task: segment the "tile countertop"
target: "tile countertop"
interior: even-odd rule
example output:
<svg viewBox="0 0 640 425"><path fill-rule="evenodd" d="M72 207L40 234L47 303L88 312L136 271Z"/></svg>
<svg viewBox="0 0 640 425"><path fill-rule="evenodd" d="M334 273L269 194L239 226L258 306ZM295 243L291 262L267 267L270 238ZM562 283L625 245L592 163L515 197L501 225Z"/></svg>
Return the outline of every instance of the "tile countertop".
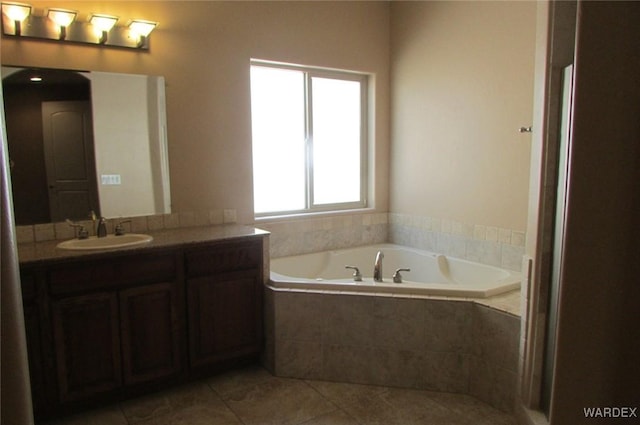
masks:
<svg viewBox="0 0 640 425"><path fill-rule="evenodd" d="M158 231L150 231L145 233L153 236L153 240L146 244L114 249L90 250L72 250L60 249L56 247L62 240L18 244L18 257L21 265L32 264L42 262L61 262L81 257L96 258L114 256L132 252L181 246L187 244L196 244L220 241L228 239L262 237L269 234L269 232L253 227L241 225L214 225L200 227L180 228Z"/></svg>

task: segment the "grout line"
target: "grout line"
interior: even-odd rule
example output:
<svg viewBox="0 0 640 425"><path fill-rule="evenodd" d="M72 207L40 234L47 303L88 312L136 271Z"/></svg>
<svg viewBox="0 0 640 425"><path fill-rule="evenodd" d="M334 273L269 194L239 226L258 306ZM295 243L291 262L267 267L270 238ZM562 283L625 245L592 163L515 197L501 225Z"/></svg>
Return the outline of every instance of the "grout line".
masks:
<svg viewBox="0 0 640 425"><path fill-rule="evenodd" d="M220 399L224 405L233 415L238 421L240 424L247 425L240 417L231 407L226 400L219 395L214 391L214 393L220 397Z"/></svg>
<svg viewBox="0 0 640 425"><path fill-rule="evenodd" d="M231 407L223 395L216 391L211 384L209 379L204 379L204 381L207 386L212 392L212 393L216 395L228 410L230 411L240 424L245 425L247 425ZM242 370L238 370L238 373L242 373Z"/></svg>
<svg viewBox="0 0 640 425"><path fill-rule="evenodd" d="M459 420L460 424L471 425L488 423L487 420L496 417L514 417L512 413L508 413L491 406L487 403L470 394L459 394L459 398L455 397L447 403L443 400L435 396L433 391L427 390L413 390L424 393L429 399L446 410L449 417L453 420ZM311 423L319 419L329 415L334 415L339 412L360 425L365 425L367 424L350 414L348 410L339 406L325 395L312 384L314 380L295 378L281 378L269 373L272 378L277 379L283 379L301 382L318 395L325 401L330 403L334 409L305 420L291 425L302 425ZM457 406L463 407L469 404L463 401L465 397L471 398L480 404L490 409L489 414L476 418L469 418L465 416L464 410L457 411L453 409ZM230 406L220 393L213 388L208 379L204 379L195 382L203 382L207 387L224 405L233 415L237 420L239 424L248 425L240 417ZM394 387L362 384L352 384L344 383L344 385L356 385L380 388L381 392L375 395L387 393L395 388ZM126 416L121 402L116 404L117 409L124 419L124 423L131 425L136 422L131 422ZM75 415L73 419L58 421L51 424L62 425L69 425L73 423L78 419ZM233 372L236 376L244 374L242 369ZM91 417L91 410L82 416L85 419ZM251 384L252 387L260 385L262 383ZM142 421L141 423L154 423Z"/></svg>

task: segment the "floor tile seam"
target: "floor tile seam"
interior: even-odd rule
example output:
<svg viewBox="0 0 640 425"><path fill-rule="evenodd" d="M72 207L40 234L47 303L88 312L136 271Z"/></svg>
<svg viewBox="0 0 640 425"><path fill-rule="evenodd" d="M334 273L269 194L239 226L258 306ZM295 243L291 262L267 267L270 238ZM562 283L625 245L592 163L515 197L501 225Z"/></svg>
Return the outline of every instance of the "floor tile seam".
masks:
<svg viewBox="0 0 640 425"><path fill-rule="evenodd" d="M122 414L127 424L128 425L135 425L148 423L149 420L156 417L141 419L136 419L135 416L128 416L125 411L123 404L132 400L136 400L136 398L132 398L134 399L127 400L117 403L118 407L118 408ZM164 413L161 415L160 416L164 416Z"/></svg>
<svg viewBox="0 0 640 425"><path fill-rule="evenodd" d="M324 379L303 379L311 386L313 386L312 381L325 382L330 383L341 384L352 385L363 386L373 388L378 388L384 390L375 394L381 394L389 392L393 388L403 388L401 387L391 387L382 385L362 383L354 383L341 381L337 381ZM318 391L320 390L315 390Z"/></svg>
<svg viewBox="0 0 640 425"><path fill-rule="evenodd" d="M250 384L241 386L233 389L223 394L223 393L219 392L212 386L210 382L206 382L207 385L216 396L220 398L224 402L232 397L233 394L243 391L243 392L252 389L257 388L266 383L268 381L260 381L258 382L254 382ZM287 378L282 378L274 375L273 377L277 379L289 379Z"/></svg>
<svg viewBox="0 0 640 425"><path fill-rule="evenodd" d="M276 376L272 376L277 380L285 382L299 382L306 386L323 400L331 405L332 409L321 414L305 420L304 422L298 423L292 423L288 425L299 425L317 418L323 415L335 412L341 408L335 403L327 398L302 378L285 378ZM267 383L267 381L261 382L253 383L242 388L238 388L230 392L226 397L219 393L207 382L207 384L212 391L219 397L225 406L238 420L240 424L247 425L236 411L228 402L228 400L232 399L232 394L236 392L245 391L259 387Z"/></svg>
<svg viewBox="0 0 640 425"><path fill-rule="evenodd" d="M481 415L481 417L470 420L461 412L457 412L449 407L445 404L437 399L433 397L429 397L433 402L444 408L452 415L458 419L458 418L465 422L469 423L471 425L476 424L476 420L482 421L492 415L490 413L486 415ZM478 400L478 399L465 393L465 395L474 398L474 400ZM484 404L488 404L486 403L482 402Z"/></svg>
<svg viewBox="0 0 640 425"><path fill-rule="evenodd" d="M366 423L364 423L361 421L356 417L351 414L351 413L344 409L341 409L347 416L351 418L357 423L360 425L369 425Z"/></svg>
<svg viewBox="0 0 640 425"><path fill-rule="evenodd" d="M219 394L214 390L212 389L220 399L221 401L224 405L233 415L237 420L239 424L246 425L247 425L241 418L238 414L229 404L226 399Z"/></svg>
<svg viewBox="0 0 640 425"><path fill-rule="evenodd" d="M336 408L331 412L334 412L338 410L341 410L341 407L336 403L332 400L327 397L320 391L313 386L308 380L304 379L298 379L303 383L316 394L320 396L323 400L329 403ZM323 413L323 414L332 413L330 412L325 412L327 413Z"/></svg>
<svg viewBox="0 0 640 425"><path fill-rule="evenodd" d="M118 402L117 405L118 410L119 410L127 425L133 425L125 413L121 402Z"/></svg>
<svg viewBox="0 0 640 425"><path fill-rule="evenodd" d="M362 425L366 425L361 422L346 409L354 406L358 405L358 401L354 401L350 403L346 403L343 405L339 405L326 397L310 383L308 381L307 384L311 387L328 401L335 405L337 407L336 411L340 410L360 424ZM352 385L364 386L369 387L382 388L383 390L372 395L371 397L378 397L384 394L388 394L392 389L394 387L383 386L371 384L355 384L347 383L345 384ZM380 401L387 404L391 409L392 405L383 399L382 398ZM322 382L343 383L336 381L327 381L317 380Z"/></svg>
<svg viewBox="0 0 640 425"><path fill-rule="evenodd" d="M315 420L321 417L326 415L335 413L341 410L343 410L334 403L332 403L332 404L334 408L333 410L326 411L307 419L305 419L301 422L295 422L289 423L286 425L303 425Z"/></svg>
<svg viewBox="0 0 640 425"><path fill-rule="evenodd" d="M212 386L210 381L209 380L205 380L205 383L214 394L224 401L222 394L221 394Z"/></svg>
<svg viewBox="0 0 640 425"><path fill-rule="evenodd" d="M365 425L367 424L362 424L358 419L354 417L348 412L344 409L336 405L336 409L329 412L325 412L312 418L308 419L303 422L293 425L304 425L312 422L317 419L321 417L329 414L333 414L337 412L341 412L343 413L356 422L361 425Z"/></svg>
<svg viewBox="0 0 640 425"><path fill-rule="evenodd" d="M218 397L223 404L233 415L237 419L238 423L243 425L247 425L240 417L234 409L229 405L228 401L228 397L226 397L215 389L211 384L210 380L204 380L205 384L207 385L214 395ZM245 388L238 388L231 393L241 390ZM250 387L254 387L259 384L251 384Z"/></svg>

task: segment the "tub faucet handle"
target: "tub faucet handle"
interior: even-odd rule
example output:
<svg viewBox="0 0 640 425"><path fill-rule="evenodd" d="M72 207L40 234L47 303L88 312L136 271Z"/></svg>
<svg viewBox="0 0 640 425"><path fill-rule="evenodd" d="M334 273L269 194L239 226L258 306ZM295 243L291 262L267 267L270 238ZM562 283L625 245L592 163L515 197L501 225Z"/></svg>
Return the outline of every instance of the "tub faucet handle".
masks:
<svg viewBox="0 0 640 425"><path fill-rule="evenodd" d="M408 272L412 271L408 268L398 268L393 275L393 282L396 283L402 283L402 276L400 272Z"/></svg>
<svg viewBox="0 0 640 425"><path fill-rule="evenodd" d="M345 268L348 269L353 269L354 271L353 276L353 280L357 282L363 281L362 280L362 275L359 270L358 267L346 265Z"/></svg>

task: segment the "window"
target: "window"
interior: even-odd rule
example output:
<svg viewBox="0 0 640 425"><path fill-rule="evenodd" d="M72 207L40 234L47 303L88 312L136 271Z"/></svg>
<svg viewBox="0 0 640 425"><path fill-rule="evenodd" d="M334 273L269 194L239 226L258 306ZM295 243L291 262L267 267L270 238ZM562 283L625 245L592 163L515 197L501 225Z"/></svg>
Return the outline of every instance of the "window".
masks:
<svg viewBox="0 0 640 425"><path fill-rule="evenodd" d="M366 153L367 79L366 75L266 63L253 61L251 65L251 96L254 191L254 212L259 216L358 208L366 206Z"/></svg>

